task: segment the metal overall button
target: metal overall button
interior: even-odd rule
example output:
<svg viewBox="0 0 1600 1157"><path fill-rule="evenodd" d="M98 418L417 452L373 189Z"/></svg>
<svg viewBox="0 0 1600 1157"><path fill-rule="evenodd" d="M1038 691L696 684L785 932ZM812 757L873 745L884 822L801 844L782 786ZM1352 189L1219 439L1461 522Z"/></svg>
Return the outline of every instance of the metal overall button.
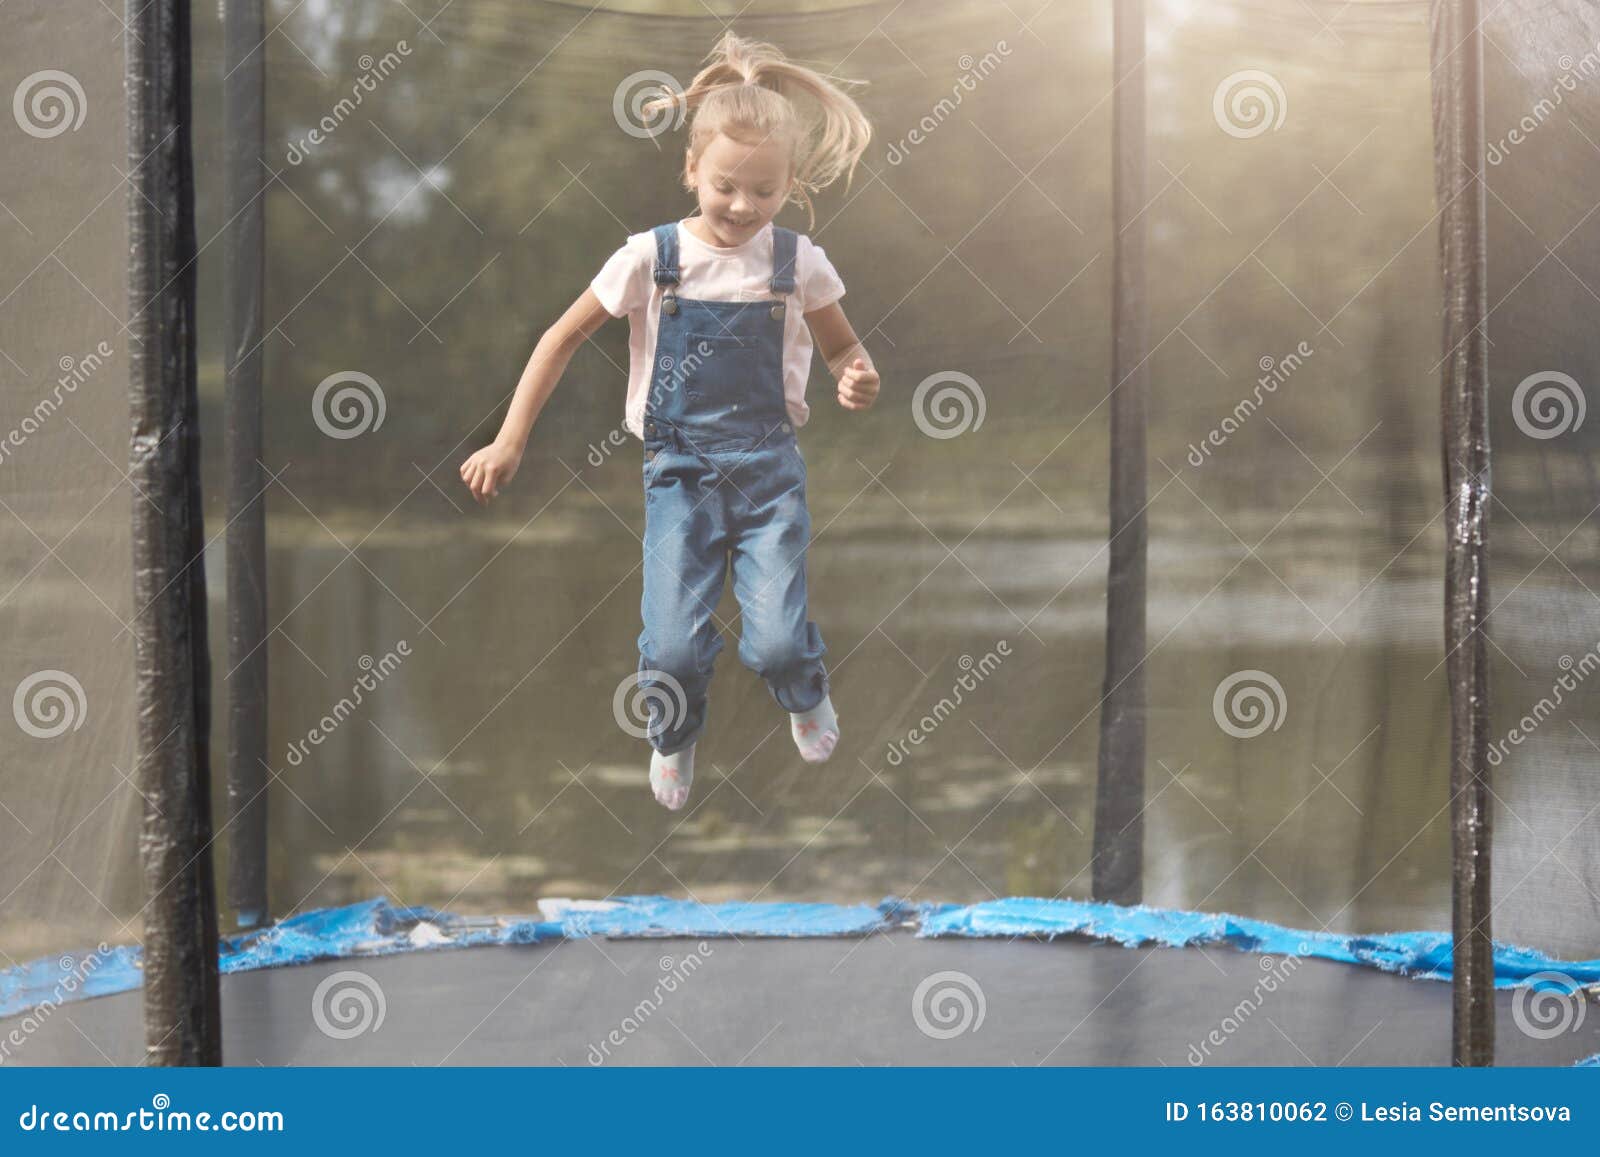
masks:
<svg viewBox="0 0 1600 1157"><path fill-rule="evenodd" d="M782 301L773 303L769 311L771 318L775 320L782 319L785 315L785 305Z"/></svg>
<svg viewBox="0 0 1600 1157"><path fill-rule="evenodd" d="M669 315L675 315L678 311L678 304L676 295L669 293L664 296L662 304L662 311Z"/></svg>

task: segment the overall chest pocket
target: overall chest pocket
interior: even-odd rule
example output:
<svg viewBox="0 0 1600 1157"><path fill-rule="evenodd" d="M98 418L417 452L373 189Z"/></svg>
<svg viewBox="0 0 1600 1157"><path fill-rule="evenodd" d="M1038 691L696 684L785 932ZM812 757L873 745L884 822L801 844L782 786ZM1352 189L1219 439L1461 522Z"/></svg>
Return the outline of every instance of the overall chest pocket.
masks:
<svg viewBox="0 0 1600 1157"><path fill-rule="evenodd" d="M682 366L686 392L689 398L697 402L729 403L749 396L755 387L760 369L760 345L753 336L717 332L688 334Z"/></svg>

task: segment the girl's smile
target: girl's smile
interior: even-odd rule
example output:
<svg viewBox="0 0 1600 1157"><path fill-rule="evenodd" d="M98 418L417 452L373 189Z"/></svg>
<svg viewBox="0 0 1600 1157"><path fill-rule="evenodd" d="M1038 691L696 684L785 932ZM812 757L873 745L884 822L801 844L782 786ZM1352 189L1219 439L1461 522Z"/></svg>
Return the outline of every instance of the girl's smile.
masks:
<svg viewBox="0 0 1600 1157"><path fill-rule="evenodd" d="M792 142L771 138L749 144L721 132L703 150L699 158L688 163L687 174L698 196L700 215L693 230L699 239L715 247L732 248L749 240L777 215L787 196L792 179L790 175Z"/></svg>

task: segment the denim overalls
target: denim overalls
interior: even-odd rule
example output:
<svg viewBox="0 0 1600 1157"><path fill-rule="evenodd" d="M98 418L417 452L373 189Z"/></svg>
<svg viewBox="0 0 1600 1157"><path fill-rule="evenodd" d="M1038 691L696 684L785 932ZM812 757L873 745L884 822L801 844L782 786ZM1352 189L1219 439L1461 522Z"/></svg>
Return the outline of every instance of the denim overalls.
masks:
<svg viewBox="0 0 1600 1157"><path fill-rule="evenodd" d="M804 561L811 528L805 497L805 466L785 408L783 374L784 296L793 292L797 234L774 225L773 301L702 301L678 297L678 224L657 226L654 279L664 289L653 371L643 422L645 510L642 616L638 688L650 714L647 733L654 748L668 755L693 743L706 722L708 684L723 641L713 618L729 563L744 622L738 652L741 662L764 678L777 702L788 712L808 711L829 691L819 628L808 620Z"/></svg>

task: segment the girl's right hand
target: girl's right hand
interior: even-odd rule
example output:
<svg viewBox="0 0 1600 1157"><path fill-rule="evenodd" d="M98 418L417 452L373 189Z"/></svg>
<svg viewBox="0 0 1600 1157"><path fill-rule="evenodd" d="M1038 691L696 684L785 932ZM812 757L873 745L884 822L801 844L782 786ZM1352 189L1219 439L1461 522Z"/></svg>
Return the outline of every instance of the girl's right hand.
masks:
<svg viewBox="0 0 1600 1157"><path fill-rule="evenodd" d="M496 442L477 451L462 464L459 473L479 505L486 505L491 497L498 496L501 487L513 479L520 466L522 451Z"/></svg>

